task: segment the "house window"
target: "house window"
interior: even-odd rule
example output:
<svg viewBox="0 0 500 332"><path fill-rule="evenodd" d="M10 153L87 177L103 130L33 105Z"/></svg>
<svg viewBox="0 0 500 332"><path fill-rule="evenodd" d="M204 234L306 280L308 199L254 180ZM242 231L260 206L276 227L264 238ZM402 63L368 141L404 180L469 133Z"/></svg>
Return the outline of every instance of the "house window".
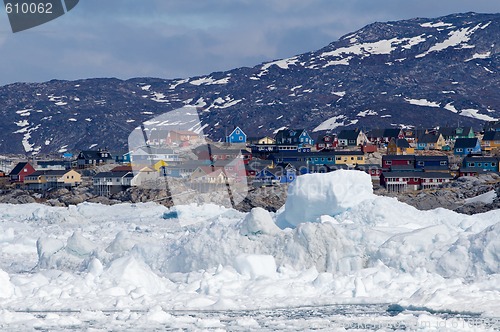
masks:
<svg viewBox="0 0 500 332"><path fill-rule="evenodd" d="M416 178L412 179L416 182L418 182L418 178Z"/></svg>
<svg viewBox="0 0 500 332"><path fill-rule="evenodd" d="M418 161L417 165L422 166L424 166L424 162L422 161Z"/></svg>
<svg viewBox="0 0 500 332"><path fill-rule="evenodd" d="M22 171L27 172L27 168L26 168Z"/></svg>
<svg viewBox="0 0 500 332"><path fill-rule="evenodd" d="M243 137L241 135L239 138L239 141L243 141Z"/></svg>
<svg viewBox="0 0 500 332"><path fill-rule="evenodd" d="M352 160L354 160L354 157L349 158Z"/></svg>
<svg viewBox="0 0 500 332"><path fill-rule="evenodd" d="M441 161L440 164L442 166L446 166L447 164L447 162L445 161Z"/></svg>
<svg viewBox="0 0 500 332"><path fill-rule="evenodd" d="M456 151L459 152L463 152L463 149L461 148L457 148Z"/></svg>
<svg viewBox="0 0 500 332"><path fill-rule="evenodd" d="M340 161L341 159L341 157L335 157L336 162L337 161Z"/></svg>
<svg viewBox="0 0 500 332"><path fill-rule="evenodd" d="M482 163L477 163L477 167L482 167Z"/></svg>
<svg viewBox="0 0 500 332"><path fill-rule="evenodd" d="M358 155L357 160L363 160L363 157L359 156Z"/></svg>
<svg viewBox="0 0 500 332"><path fill-rule="evenodd" d="M467 166L471 167L475 167L475 163L473 162L471 162L467 164L469 165Z"/></svg>
<svg viewBox="0 0 500 332"><path fill-rule="evenodd" d="M496 165L495 161L494 163L493 161L491 164L492 167L495 167Z"/></svg>
<svg viewBox="0 0 500 332"><path fill-rule="evenodd" d="M240 131L238 130L236 130L236 134L240 134Z"/></svg>
<svg viewBox="0 0 500 332"><path fill-rule="evenodd" d="M387 166L388 165L392 165L392 161L386 161Z"/></svg>

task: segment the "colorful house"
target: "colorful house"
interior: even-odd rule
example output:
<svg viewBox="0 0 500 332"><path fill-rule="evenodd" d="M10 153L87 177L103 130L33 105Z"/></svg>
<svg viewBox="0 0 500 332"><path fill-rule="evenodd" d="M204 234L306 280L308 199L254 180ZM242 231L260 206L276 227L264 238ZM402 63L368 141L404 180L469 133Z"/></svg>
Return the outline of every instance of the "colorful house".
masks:
<svg viewBox="0 0 500 332"><path fill-rule="evenodd" d="M335 151L334 156L335 154L335 165L345 165L352 166L365 164L365 157L363 152L361 151Z"/></svg>
<svg viewBox="0 0 500 332"><path fill-rule="evenodd" d="M458 138L455 140L454 151L454 155L465 156L472 154L481 154L481 146L479 140L480 139L473 137L475 138Z"/></svg>
<svg viewBox="0 0 500 332"><path fill-rule="evenodd" d="M487 152L490 152L495 149L500 149L500 130L498 131L489 131L485 132L483 137L482 140L482 149Z"/></svg>
<svg viewBox="0 0 500 332"><path fill-rule="evenodd" d="M169 130L166 136L166 144L175 146L176 145L183 146L198 142L202 139L201 135L195 132L187 130Z"/></svg>
<svg viewBox="0 0 500 332"><path fill-rule="evenodd" d="M200 166L191 174L189 178L192 183L218 184L227 184L233 181L234 179L227 176L223 167L204 166Z"/></svg>
<svg viewBox="0 0 500 332"><path fill-rule="evenodd" d="M383 172L380 178L380 183L390 192L396 192L413 191L422 189L435 188L452 180L452 176L450 174L437 172Z"/></svg>
<svg viewBox="0 0 500 332"><path fill-rule="evenodd" d="M275 139L277 145L292 145L299 146L310 145L314 145L314 141L305 129L282 129L276 134Z"/></svg>
<svg viewBox="0 0 500 332"><path fill-rule="evenodd" d="M36 170L29 162L20 162L13 168L9 175L12 182L24 182L25 177L30 175L37 171Z"/></svg>
<svg viewBox="0 0 500 332"><path fill-rule="evenodd" d="M415 169L417 170L428 171L449 172L449 160L448 156L444 155L440 155L438 156L415 156Z"/></svg>
<svg viewBox="0 0 500 332"><path fill-rule="evenodd" d="M255 177L252 183L253 183L254 186L265 186L276 185L280 183L280 177L276 174L274 174L278 171L267 167L256 173Z"/></svg>
<svg viewBox="0 0 500 332"><path fill-rule="evenodd" d="M414 154L414 148L410 146L409 142L406 139L402 138L392 138L389 142L387 148L387 154L390 155L409 155Z"/></svg>
<svg viewBox="0 0 500 332"><path fill-rule="evenodd" d="M460 169L460 176L474 176L481 173L490 172L500 172L499 166L500 158L496 157L473 157L465 157L462 162L462 166Z"/></svg>
<svg viewBox="0 0 500 332"><path fill-rule="evenodd" d="M404 134L402 129L398 128L387 128L385 129L374 129L367 132L366 135L367 139L373 144L389 143L392 139L400 139L404 138Z"/></svg>
<svg viewBox="0 0 500 332"><path fill-rule="evenodd" d="M446 144L446 142L441 134L424 134L417 139L417 150L442 150L442 149Z"/></svg>
<svg viewBox="0 0 500 332"><path fill-rule="evenodd" d="M111 155L107 150L100 149L98 150L89 150L80 152L77 158L77 164L78 168L82 169L101 165L114 162L114 160Z"/></svg>
<svg viewBox="0 0 500 332"><path fill-rule="evenodd" d="M24 183L28 190L46 190L54 188L70 188L75 187L81 184L81 174L73 170L43 170L41 171L37 171L29 175L24 178Z"/></svg>
<svg viewBox="0 0 500 332"><path fill-rule="evenodd" d="M269 158L276 164L282 163L286 163L301 162L305 164L318 165L335 165L335 160L336 152L332 151L327 152L320 152L300 153L294 152L286 153L282 153L272 154Z"/></svg>
<svg viewBox="0 0 500 332"><path fill-rule="evenodd" d="M415 168L415 155L383 155L382 158L382 168L385 169L394 169L399 168L397 169L414 170Z"/></svg>
<svg viewBox="0 0 500 332"><path fill-rule="evenodd" d="M93 177L93 185L94 191L96 195L105 196L109 196L125 190L131 186L131 182L134 177L133 172L127 171L118 171L116 172L101 172L97 174Z"/></svg>
<svg viewBox="0 0 500 332"><path fill-rule="evenodd" d="M457 140L459 138L474 138L475 134L472 127L441 127L438 132L442 134L445 141L449 142L453 142Z"/></svg>
<svg viewBox="0 0 500 332"><path fill-rule="evenodd" d="M316 141L316 148L317 150L330 149L337 147L339 143L336 135L334 134L323 134L325 135L320 135Z"/></svg>
<svg viewBox="0 0 500 332"><path fill-rule="evenodd" d="M362 145L368 141L368 140L366 136L363 132L364 131L359 130L355 129L357 130L342 130L339 134L337 138L338 138L339 146L347 147L348 146L352 147L354 146L358 146Z"/></svg>
<svg viewBox="0 0 500 332"><path fill-rule="evenodd" d="M226 143L246 143L247 139L247 135L242 131L240 127L236 127L226 138Z"/></svg>

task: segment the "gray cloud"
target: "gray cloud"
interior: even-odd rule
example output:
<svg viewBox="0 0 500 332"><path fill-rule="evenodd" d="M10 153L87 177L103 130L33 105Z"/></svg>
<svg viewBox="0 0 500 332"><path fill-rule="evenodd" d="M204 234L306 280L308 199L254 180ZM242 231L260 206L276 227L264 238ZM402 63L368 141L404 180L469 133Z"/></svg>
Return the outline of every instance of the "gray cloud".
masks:
<svg viewBox="0 0 500 332"><path fill-rule="evenodd" d="M384 21L423 17L435 17L458 12L500 12L499 0L443 0L437 1L423 0L416 2L397 0L354 0L350 1L328 0L147 0L85 0L69 13L60 18L38 28L15 34L11 33L7 20L0 20L0 50L3 60L0 64L0 85L20 81L43 81L53 79L73 79L93 77L111 77L126 78L142 76L173 78L207 74L214 71L226 70L241 66L252 66L264 61L290 56L323 47L341 36L375 21Z"/></svg>

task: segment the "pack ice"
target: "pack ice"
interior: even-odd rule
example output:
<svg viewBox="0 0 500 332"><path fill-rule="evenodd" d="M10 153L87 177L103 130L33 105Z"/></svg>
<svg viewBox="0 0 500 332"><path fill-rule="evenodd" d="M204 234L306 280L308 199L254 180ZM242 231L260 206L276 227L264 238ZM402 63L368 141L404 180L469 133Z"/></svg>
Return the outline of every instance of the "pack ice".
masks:
<svg viewBox="0 0 500 332"><path fill-rule="evenodd" d="M393 198L373 195L370 177L363 172L339 170L331 173L300 176L290 188L285 206L275 214L258 207L247 213L211 204L177 206L169 209L155 203L104 205L85 203L64 208L36 204L16 205L0 204L0 299L0 326L12 326L44 328L51 324L79 326L86 313L92 312L93 319L131 321L146 319L157 323L174 319L167 310L212 310L270 308L288 306L348 303L397 303L403 306L425 307L441 310L476 312L485 316L495 316L500 310L500 210L469 216L442 209L420 211ZM44 320L30 311L77 310L79 317L55 316Z"/></svg>

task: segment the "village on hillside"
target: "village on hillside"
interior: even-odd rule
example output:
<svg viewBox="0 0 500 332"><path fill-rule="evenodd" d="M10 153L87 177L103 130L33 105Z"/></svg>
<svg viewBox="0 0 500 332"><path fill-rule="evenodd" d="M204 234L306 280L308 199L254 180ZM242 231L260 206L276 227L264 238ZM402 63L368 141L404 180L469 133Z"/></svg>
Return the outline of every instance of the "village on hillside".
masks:
<svg viewBox="0 0 500 332"><path fill-rule="evenodd" d="M486 123L482 132L474 132L471 127L444 127L422 130L393 128L375 129L366 132L356 129L322 134L314 139L308 131L303 129L281 129L274 136L258 137L247 137L242 127L237 127L227 135L224 142L214 142L195 132L183 130L158 130L151 134L145 146L138 147L124 154L114 155L105 149L82 151L74 157L70 154L46 160L36 159L16 160L4 157L0 162L4 179L3 188L15 188L42 193L60 188L73 189L85 182L92 186L96 196L108 196L124 191L132 187L157 187L166 185L166 179L174 179L190 186L204 187L207 191L213 186L242 183L256 187L275 186L292 183L297 177L305 174L330 172L339 169L352 169L369 173L375 186L379 186L390 192L400 192L434 188L464 176L475 176L489 172L500 173L500 121Z"/></svg>

